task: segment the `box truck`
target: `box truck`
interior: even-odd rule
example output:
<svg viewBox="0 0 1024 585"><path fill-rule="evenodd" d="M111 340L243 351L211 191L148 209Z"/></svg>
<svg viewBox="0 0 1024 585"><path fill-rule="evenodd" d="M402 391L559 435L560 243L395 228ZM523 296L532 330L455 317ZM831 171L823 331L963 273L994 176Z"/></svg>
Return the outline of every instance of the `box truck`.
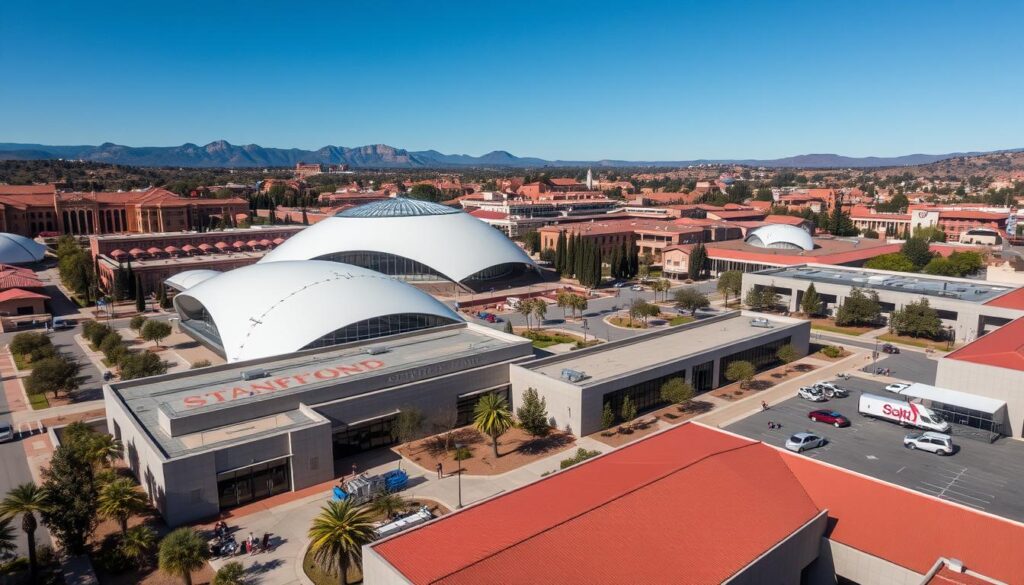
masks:
<svg viewBox="0 0 1024 585"><path fill-rule="evenodd" d="M949 431L950 425L930 409L920 404L872 394L864 393L860 395L859 411L862 415L875 417L904 425L937 432L945 433Z"/></svg>

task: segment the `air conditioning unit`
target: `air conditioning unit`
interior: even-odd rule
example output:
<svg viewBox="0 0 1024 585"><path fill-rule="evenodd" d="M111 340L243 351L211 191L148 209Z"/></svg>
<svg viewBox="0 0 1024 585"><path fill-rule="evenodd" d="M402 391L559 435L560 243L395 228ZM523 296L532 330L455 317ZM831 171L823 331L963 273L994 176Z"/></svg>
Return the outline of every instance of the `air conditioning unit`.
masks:
<svg viewBox="0 0 1024 585"><path fill-rule="evenodd" d="M370 355L377 355L389 352L389 348L385 346L372 346L367 348L366 348L365 352Z"/></svg>
<svg viewBox="0 0 1024 585"><path fill-rule="evenodd" d="M577 383L583 380L587 377L586 373L582 371L573 370L573 369L566 368L561 371L561 378L568 381L573 383Z"/></svg>
<svg viewBox="0 0 1024 585"><path fill-rule="evenodd" d="M269 372L264 369L255 369L241 372L241 380L247 381L262 378L269 376Z"/></svg>

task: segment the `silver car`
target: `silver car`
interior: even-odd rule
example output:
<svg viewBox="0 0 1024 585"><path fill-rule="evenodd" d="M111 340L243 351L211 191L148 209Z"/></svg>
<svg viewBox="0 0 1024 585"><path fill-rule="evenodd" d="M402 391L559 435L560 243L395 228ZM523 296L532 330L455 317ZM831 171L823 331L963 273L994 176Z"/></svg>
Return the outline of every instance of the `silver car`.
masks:
<svg viewBox="0 0 1024 585"><path fill-rule="evenodd" d="M13 431L12 427L8 424L0 423L0 443L5 443L10 441L14 439Z"/></svg>
<svg viewBox="0 0 1024 585"><path fill-rule="evenodd" d="M936 432L909 433L904 439L904 446L909 449L926 451L940 455L951 455L955 450L955 446L950 435Z"/></svg>
<svg viewBox="0 0 1024 585"><path fill-rule="evenodd" d="M785 442L785 449L799 453L806 450L816 448L825 445L826 441L823 437L809 432L800 432L793 435Z"/></svg>

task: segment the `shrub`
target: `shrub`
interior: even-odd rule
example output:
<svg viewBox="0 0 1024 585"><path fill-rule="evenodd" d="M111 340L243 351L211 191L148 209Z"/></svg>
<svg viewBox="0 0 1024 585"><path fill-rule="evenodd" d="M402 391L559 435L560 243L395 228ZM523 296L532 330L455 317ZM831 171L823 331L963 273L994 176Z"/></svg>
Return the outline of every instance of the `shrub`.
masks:
<svg viewBox="0 0 1024 585"><path fill-rule="evenodd" d="M92 328L88 336L88 342L96 349L98 349L104 337L109 333L113 331L108 325L98 324L96 327Z"/></svg>
<svg viewBox="0 0 1024 585"><path fill-rule="evenodd" d="M163 361L156 355L147 351L134 353L127 353L119 360L118 365L122 380L127 380L134 379L166 373L167 363Z"/></svg>
<svg viewBox="0 0 1024 585"><path fill-rule="evenodd" d="M822 354L830 358L838 358L842 356L843 352L843 348L839 346L831 345L826 346L820 350Z"/></svg>
<svg viewBox="0 0 1024 585"><path fill-rule="evenodd" d="M55 350L49 337L41 333L26 332L15 335L10 343L10 349L13 354L20 357L24 362L29 363L53 356L55 354Z"/></svg>
<svg viewBox="0 0 1024 585"><path fill-rule="evenodd" d="M588 450L583 448L579 448L573 456L563 460L560 463L560 468L565 469L601 454L601 452L596 450Z"/></svg>
<svg viewBox="0 0 1024 585"><path fill-rule="evenodd" d="M116 331L111 331L104 336L99 345L99 349L109 361L114 361L113 355L116 354L116 349L123 347L123 340L120 335Z"/></svg>
<svg viewBox="0 0 1024 585"><path fill-rule="evenodd" d="M462 461L473 457L472 452L468 447L460 447L453 452L453 458L457 461Z"/></svg>
<svg viewBox="0 0 1024 585"><path fill-rule="evenodd" d="M82 333L83 337L87 339L91 339L93 335L97 328L106 326L94 320L87 320L82 323Z"/></svg>
<svg viewBox="0 0 1024 585"><path fill-rule="evenodd" d="M137 332L137 333L141 331L148 319L143 315L136 315L131 318L129 325L131 329Z"/></svg>
<svg viewBox="0 0 1024 585"><path fill-rule="evenodd" d="M204 360L199 360L191 364L191 369L197 369L211 366L212 364L210 360Z"/></svg>

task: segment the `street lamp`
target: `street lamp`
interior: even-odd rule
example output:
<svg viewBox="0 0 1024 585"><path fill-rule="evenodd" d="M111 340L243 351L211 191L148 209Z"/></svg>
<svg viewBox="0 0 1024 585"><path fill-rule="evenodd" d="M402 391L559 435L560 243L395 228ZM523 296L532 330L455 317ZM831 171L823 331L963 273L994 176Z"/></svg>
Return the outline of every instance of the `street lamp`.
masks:
<svg viewBox="0 0 1024 585"><path fill-rule="evenodd" d="M875 338L874 343L874 349L872 353L872 375L877 375L877 370L876 365L878 354L878 340L879 339Z"/></svg>
<svg viewBox="0 0 1024 585"><path fill-rule="evenodd" d="M461 495L461 470L462 450L465 446L460 443L455 443L455 457L457 464L458 500L457 510L463 507Z"/></svg>
<svg viewBox="0 0 1024 585"><path fill-rule="evenodd" d="M585 346L587 340L587 332L589 328L587 319L584 318L582 324L582 328L584 336L583 342Z"/></svg>

